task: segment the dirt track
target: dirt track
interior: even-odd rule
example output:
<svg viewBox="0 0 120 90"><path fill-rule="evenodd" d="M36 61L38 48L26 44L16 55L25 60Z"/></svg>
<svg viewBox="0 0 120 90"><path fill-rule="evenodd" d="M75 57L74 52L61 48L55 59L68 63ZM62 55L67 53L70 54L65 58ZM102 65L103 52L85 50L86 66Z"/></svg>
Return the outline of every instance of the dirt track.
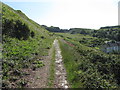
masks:
<svg viewBox="0 0 120 90"><path fill-rule="evenodd" d="M54 41L54 46L56 51L55 62L55 85L54 83L56 89L57 88L69 88L69 86L67 80L66 71L64 67L62 58L61 51L59 46L58 41L56 38Z"/></svg>
<svg viewBox="0 0 120 90"><path fill-rule="evenodd" d="M33 88L48 88L47 84L48 80L50 67L51 57L51 53L52 53L50 49L49 54L50 55L43 57L43 63L46 65L34 71L30 69L24 71L26 71L30 73L30 75L26 77L25 78L29 81L28 84L26 86L26 87ZM66 71L64 67L62 57L61 52L58 41L56 38L53 43L53 44L55 48L55 75L54 86L52 87L57 88L69 88L69 83L68 85Z"/></svg>
<svg viewBox="0 0 120 90"><path fill-rule="evenodd" d="M48 88L47 84L48 82L49 72L50 68L51 56L51 51L50 49L49 54L48 56L44 56L43 55L42 60L45 66L42 67L37 69L37 70L34 71L30 69L28 72L31 74L25 78L30 82L28 82L27 87L32 88Z"/></svg>

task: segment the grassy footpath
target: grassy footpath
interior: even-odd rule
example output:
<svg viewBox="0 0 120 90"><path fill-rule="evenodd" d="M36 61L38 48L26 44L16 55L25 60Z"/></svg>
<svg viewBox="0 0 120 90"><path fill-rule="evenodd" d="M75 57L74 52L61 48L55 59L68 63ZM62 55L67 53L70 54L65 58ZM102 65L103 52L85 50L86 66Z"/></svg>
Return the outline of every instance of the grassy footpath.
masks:
<svg viewBox="0 0 120 90"><path fill-rule="evenodd" d="M59 43L60 43L60 47L62 52L63 60L66 70L67 74L67 78L71 86L71 88L75 88L76 86L76 88L80 86L82 87L82 83L81 83L77 80L76 79L74 83L74 79L76 78L76 74L74 73L76 70L78 65L77 64L75 61L79 58L79 54L77 53L73 47L71 47L67 44L60 40Z"/></svg>
<svg viewBox="0 0 120 90"><path fill-rule="evenodd" d="M47 84L49 88L54 88L54 84L55 74L55 47L53 45L51 55L52 55L50 67L50 74L48 79L48 83Z"/></svg>

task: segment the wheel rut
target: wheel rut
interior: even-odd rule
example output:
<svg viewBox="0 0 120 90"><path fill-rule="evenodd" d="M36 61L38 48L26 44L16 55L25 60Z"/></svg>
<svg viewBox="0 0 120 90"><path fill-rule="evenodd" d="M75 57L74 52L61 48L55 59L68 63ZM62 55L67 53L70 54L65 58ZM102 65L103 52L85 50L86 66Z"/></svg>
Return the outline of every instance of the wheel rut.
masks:
<svg viewBox="0 0 120 90"><path fill-rule="evenodd" d="M55 39L53 45L54 43L55 51L56 51L55 56L55 80L54 87L57 88L69 88L69 85L67 81L67 77L66 70L65 70L62 57L61 52L58 41L59 40Z"/></svg>

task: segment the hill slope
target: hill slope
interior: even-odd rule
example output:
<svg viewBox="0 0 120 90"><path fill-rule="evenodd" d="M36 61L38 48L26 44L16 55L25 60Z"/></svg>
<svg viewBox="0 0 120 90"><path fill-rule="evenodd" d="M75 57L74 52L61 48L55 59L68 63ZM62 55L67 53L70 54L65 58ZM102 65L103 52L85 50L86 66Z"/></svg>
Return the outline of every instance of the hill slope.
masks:
<svg viewBox="0 0 120 90"><path fill-rule="evenodd" d="M92 37L88 35L72 34L73 35L66 33L57 33L60 37L59 43L60 41L60 47L62 52L61 52L63 59L64 64L67 72L67 78L69 82L70 83L72 88L118 88L120 84L120 79L119 75L120 71L120 55L118 54L109 54L105 53L100 50L99 45L101 45L104 41L105 40L100 38L94 37Z"/></svg>
<svg viewBox="0 0 120 90"><path fill-rule="evenodd" d="M106 27L101 27L98 31L94 32L93 36L101 38L107 38L111 40L120 41L120 26L110 26Z"/></svg>
<svg viewBox="0 0 120 90"><path fill-rule="evenodd" d="M40 57L48 55L48 50L51 48L53 40L54 40L53 34L48 32L47 30L43 28L38 24L30 19L23 13L19 10L15 10L3 3L2 4L2 24L3 34L2 32L3 40L3 87L21 87L25 86L27 82L24 80L20 78L25 76L23 75L27 75L26 73L22 71L24 67L25 68L31 68L33 69L41 67L45 64L41 62L43 61L39 61L37 60L41 58Z"/></svg>
<svg viewBox="0 0 120 90"><path fill-rule="evenodd" d="M77 34L90 35L94 37L103 38L115 41L120 41L120 26L113 26L101 27L101 28L97 30L93 29L79 28L70 28L69 30L67 29L60 29L59 27L55 27L51 26L52 27L48 27L45 25L43 25L41 26L51 32L64 33Z"/></svg>
<svg viewBox="0 0 120 90"><path fill-rule="evenodd" d="M73 28L69 30L71 31L65 30L68 33L63 33L64 31L63 31L58 27L48 27L44 25L40 25L30 19L23 13L19 10L15 10L8 6L4 4L2 4L2 17L3 39L3 87L15 88L18 87L24 87L26 86L28 82L22 77L24 77L28 78L31 73L27 73L23 71L29 68L34 71L37 69L42 67L42 77L40 75L40 73L33 77L37 78L29 84L31 86L30 84L34 84L34 87L38 82L40 87L40 82L41 78L47 78L45 76L46 73L43 68L44 65L48 65L43 62L43 57L48 57L48 52L52 45L54 39L55 39L56 36L59 40L63 62L64 65L66 69L67 74L67 78L72 88L115 88L119 87L120 83L120 79L119 75L120 71L120 55L116 53L116 54L112 53L108 54L101 51L100 46L102 46L106 40L111 39L111 38L106 37L103 33L106 32L105 30L111 31L111 30L104 28L99 29L101 30L95 30L79 28ZM48 83L51 87L55 87L54 86L55 64L55 60L54 60L56 56L54 47L52 47L53 49L51 65L50 70L50 77ZM113 35L117 35L114 33L117 33L119 37L119 29L115 30L112 30L112 36ZM48 31L56 32L58 32L56 33L51 33ZM47 61L49 61L50 63L49 56ZM105 37L100 36L104 35ZM46 87L46 84L43 86ZM63 32L62 33L58 33L59 32ZM38 81L36 80L39 79Z"/></svg>

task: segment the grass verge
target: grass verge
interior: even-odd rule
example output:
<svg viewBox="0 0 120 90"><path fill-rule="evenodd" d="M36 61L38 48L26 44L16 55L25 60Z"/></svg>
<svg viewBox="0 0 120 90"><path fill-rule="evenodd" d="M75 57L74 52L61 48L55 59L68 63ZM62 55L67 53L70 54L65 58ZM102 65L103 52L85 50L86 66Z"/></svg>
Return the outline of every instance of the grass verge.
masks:
<svg viewBox="0 0 120 90"><path fill-rule="evenodd" d="M52 55L50 67L50 74L48 80L48 84L47 84L49 88L50 88L54 87L54 83L55 75L55 49L53 45L52 50Z"/></svg>
<svg viewBox="0 0 120 90"><path fill-rule="evenodd" d="M69 45L65 43L60 40L59 39L60 46L62 53L61 53L63 57L63 61L66 69L67 74L67 78L69 82L69 83L71 86L71 88L78 87L78 86L82 86L82 84L76 80L74 80L76 76L77 75L73 72L75 72L77 68L77 63L75 62L79 56L78 53L76 53L74 48L69 46ZM75 81L77 82L74 82Z"/></svg>

